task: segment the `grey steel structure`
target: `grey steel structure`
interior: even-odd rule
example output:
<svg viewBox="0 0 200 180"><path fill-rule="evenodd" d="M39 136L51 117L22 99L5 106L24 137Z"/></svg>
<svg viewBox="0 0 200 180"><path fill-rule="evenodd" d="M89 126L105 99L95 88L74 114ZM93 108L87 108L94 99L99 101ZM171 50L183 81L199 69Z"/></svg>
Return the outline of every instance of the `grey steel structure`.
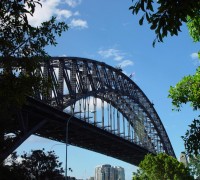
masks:
<svg viewBox="0 0 200 180"><path fill-rule="evenodd" d="M69 123L69 144L81 147L117 158L136 165L142 160L147 153L157 153L164 152L175 157L175 154L165 129L153 105L141 89L128 77L119 69L114 68L102 62L84 58L72 57L53 57L48 61L41 63L41 68L36 70L35 72L51 82L52 86L49 88L48 93L43 94L39 91L35 91L35 97L28 97L28 103L20 113L16 120L19 124L18 128L19 130L14 144L8 147L10 148L0 155L4 158L17 147L27 138L32 134L51 139L65 143L65 126L72 113L72 109L77 113Z"/></svg>

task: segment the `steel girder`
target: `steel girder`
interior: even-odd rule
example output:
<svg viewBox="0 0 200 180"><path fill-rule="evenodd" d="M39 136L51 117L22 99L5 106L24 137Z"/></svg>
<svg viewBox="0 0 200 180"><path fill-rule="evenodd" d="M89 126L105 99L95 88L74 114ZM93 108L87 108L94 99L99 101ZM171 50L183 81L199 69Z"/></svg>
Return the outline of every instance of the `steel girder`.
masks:
<svg viewBox="0 0 200 180"><path fill-rule="evenodd" d="M117 130L109 129L104 126L103 118L100 126L95 119L92 125L86 122L81 123L77 120L78 126L73 125L76 121L72 122L72 126L69 130L69 142L73 145L85 148L118 158L127 162L138 165L146 153L155 153L164 152L175 157L173 149L168 136L162 123L153 105L148 99L142 90L128 77L119 69L114 68L102 62L84 58L72 57L53 57L48 61L41 62L41 68L36 70L35 73L44 78L50 80L52 86L49 90L48 94L44 94L36 90L33 98L39 100L37 103L29 99L34 106L25 106L19 114L16 120L18 124L17 130L14 137L3 153L0 154L0 159L4 159L24 141L32 134L38 135L47 138L62 142L65 142L65 129L63 125L65 118L58 113L73 105L78 101L91 97L98 98L112 106L117 112ZM134 129L135 139L131 139L128 131L128 137L120 133L120 128L118 114L119 112L126 120L128 125ZM51 108L55 108L59 110L54 118L51 118ZM125 147L117 147L118 141ZM38 103L39 101L48 105L47 107ZM130 148L126 150L123 148ZM46 110L43 112L43 108Z"/></svg>
<svg viewBox="0 0 200 180"><path fill-rule="evenodd" d="M165 129L153 105L141 89L128 77L119 69L114 68L102 62L84 58L72 57L52 57L50 61L42 62L40 72L42 76L51 80L52 84L52 88L49 92L49 96L40 95L36 97L53 107L63 110L72 105L79 100L90 96L99 98L109 103L121 113L127 120L134 129L137 135L139 142L134 142L145 148L150 152L155 153L164 152L175 157L175 154Z"/></svg>
<svg viewBox="0 0 200 180"><path fill-rule="evenodd" d="M72 145L87 149L93 151L113 157L134 165L138 166L141 160L143 160L144 156L150 152L146 149L136 144L131 142L127 139L119 138L121 137L107 131L101 127L91 124L74 115L70 121L68 131L69 129L68 143ZM29 122L39 122L41 118L45 117L47 121L44 126L40 128L34 133L35 135L50 139L64 143L66 142L66 125L67 121L71 118L71 114L66 113L52 107L46 104L32 98L28 97L27 102L26 108L29 115Z"/></svg>
<svg viewBox="0 0 200 180"><path fill-rule="evenodd" d="M0 155L0 162L2 162L14 151L28 138L33 134L37 134L36 133L41 127L45 126L46 122L48 121L45 117L34 115L30 113L32 110L24 106L21 110L19 110L15 118L12 119L14 119L15 129L13 129L13 132L9 131L9 133L5 132L4 132L6 136L4 138L5 142L2 145L3 148L1 148ZM34 117L34 121L32 120L30 116Z"/></svg>

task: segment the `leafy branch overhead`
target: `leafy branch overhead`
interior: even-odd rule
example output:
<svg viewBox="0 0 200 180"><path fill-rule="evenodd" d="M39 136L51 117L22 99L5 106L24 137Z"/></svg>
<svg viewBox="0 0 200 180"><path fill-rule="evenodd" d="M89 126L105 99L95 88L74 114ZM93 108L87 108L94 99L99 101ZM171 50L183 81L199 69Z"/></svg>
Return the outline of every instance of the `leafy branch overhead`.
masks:
<svg viewBox="0 0 200 180"><path fill-rule="evenodd" d="M199 10L200 8L200 1L190 0L159 0L155 2L152 0L132 0L135 4L129 8L132 12L132 13L137 15L140 11L142 14L142 16L138 23L143 26L143 22L145 18L150 25L150 29L155 31L156 37L153 43L154 46L156 42L156 41L161 42L163 42L163 38L170 34L171 36L178 35L178 34L181 30L182 23L186 23L192 20L197 18L200 14ZM199 28L197 32L200 32Z"/></svg>
<svg viewBox="0 0 200 180"><path fill-rule="evenodd" d="M48 57L48 53L45 51L45 47L49 45L56 45L56 35L61 36L62 32L67 30L69 28L65 22L57 22L56 18L52 17L49 21L43 22L40 26L34 27L30 25L28 20L28 16L34 16L35 9L37 5L42 6L42 1L38 0L1 0L0 7L1 11L0 12L0 63L2 70L0 73L0 101L3 103L0 103L0 113L3 120L3 116L11 113L5 113L6 111L10 112L11 109L18 107L25 102L26 95L33 95L33 86L40 90L49 83L44 81L38 74L34 73L39 66L41 60L45 61Z"/></svg>
<svg viewBox="0 0 200 180"><path fill-rule="evenodd" d="M9 0L2 0L0 4L0 35L0 52L3 57L13 56L16 57L21 57L42 56L47 55L44 49L45 46L49 45L56 45L55 34L61 35L62 31L68 30L68 26L63 22L56 22L56 18L52 17L49 21L44 22L38 27L34 27L29 24L27 15L34 15L36 5L38 4L42 6L40 3L40 0L32 1L34 0L17 0L13 1Z"/></svg>
<svg viewBox="0 0 200 180"><path fill-rule="evenodd" d="M190 103L193 110L199 110L200 108L200 67L198 67L195 74L194 75L190 75L183 77L181 81L179 81L173 88L171 85L169 92L169 96L172 100L172 104L178 109L176 110L180 110L182 104ZM200 121L199 119L195 119L189 127L191 128L186 132L185 136L182 136L183 139L185 143L185 147L188 153L190 154L194 154L196 155L200 153Z"/></svg>
<svg viewBox="0 0 200 180"><path fill-rule="evenodd" d="M186 103L190 102L194 110L199 110L200 108L200 67L198 67L195 74L193 75L189 75L182 78L182 80L177 83L175 87L172 87L171 85L169 92L169 98L173 99L172 100L172 104L179 110L182 104L186 104Z"/></svg>

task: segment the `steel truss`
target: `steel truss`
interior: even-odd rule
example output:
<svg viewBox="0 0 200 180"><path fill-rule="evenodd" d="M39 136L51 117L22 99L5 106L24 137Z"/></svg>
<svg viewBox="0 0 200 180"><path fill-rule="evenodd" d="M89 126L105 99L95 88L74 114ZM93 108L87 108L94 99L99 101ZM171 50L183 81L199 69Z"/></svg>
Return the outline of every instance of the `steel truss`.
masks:
<svg viewBox="0 0 200 180"><path fill-rule="evenodd" d="M164 152L175 157L175 154L165 129L153 105L141 89L128 77L119 69L114 68L102 62L84 58L72 57L53 57L48 61L41 62L41 68L34 72L51 82L51 87L46 94L36 91L34 98L50 106L66 113L70 114L71 107L75 108L75 112L79 113L76 117L89 124L104 131L104 132L129 142L143 149L147 152L155 154L157 153ZM21 124L19 138L6 154L9 154L28 137L33 134L63 142L64 142L64 128L60 133L60 135L48 136L46 135L50 130L55 131L55 126L49 125L48 127L48 119L40 115L39 120L35 121L35 124L30 125L30 118L26 119L27 110L22 112L22 116L18 119ZM79 146L80 143L75 143L71 140L71 144ZM84 145L85 148L95 150L91 148L91 146ZM43 125L43 131L37 131L42 127ZM102 151L96 149L97 153ZM106 154L107 150L101 152ZM29 122L27 126L25 121ZM82 137L79 137L81 143ZM123 160L127 160L125 156ZM31 108L27 111L30 112ZM117 156L116 152L114 156Z"/></svg>
<svg viewBox="0 0 200 180"><path fill-rule="evenodd" d="M110 129L111 132L118 135L123 138L127 138L137 144L148 149L152 153L166 152L170 155L175 156L171 143L164 127L153 105L141 89L128 77L119 69L114 68L102 62L84 58L72 57L52 57L50 61L44 63L42 73L46 78L50 78L53 83L53 86L48 95L48 104L62 110L74 104L82 99L82 104L85 104L83 111L86 111L86 106L88 97L94 97L94 99L98 98L112 106L117 111L119 116L119 113L125 118L135 135L132 136L129 128L127 137L123 136L125 132L119 130L120 126L119 117L116 123L116 129ZM110 130L104 127L104 116L103 114L100 122L97 121L94 115L94 125L99 126L104 129ZM42 100L46 100L44 96L40 96ZM104 109L104 105L102 105L102 109ZM111 114L109 118L113 118ZM96 108L94 102L94 109Z"/></svg>

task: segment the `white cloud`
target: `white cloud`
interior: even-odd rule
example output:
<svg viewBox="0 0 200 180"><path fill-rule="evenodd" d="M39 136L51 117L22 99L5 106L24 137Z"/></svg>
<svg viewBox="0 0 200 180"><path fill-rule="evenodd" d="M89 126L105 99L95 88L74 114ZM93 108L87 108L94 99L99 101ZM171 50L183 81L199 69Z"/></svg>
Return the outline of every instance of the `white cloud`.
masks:
<svg viewBox="0 0 200 180"><path fill-rule="evenodd" d="M75 7L81 3L81 0L65 0L66 4L71 7Z"/></svg>
<svg viewBox="0 0 200 180"><path fill-rule="evenodd" d="M193 53L189 56L192 58L193 63L195 66L199 66L200 62L198 55L198 53Z"/></svg>
<svg viewBox="0 0 200 180"><path fill-rule="evenodd" d="M70 22L70 27L74 28L83 29L88 28L88 26L87 21L80 19L72 19L71 24Z"/></svg>
<svg viewBox="0 0 200 180"><path fill-rule="evenodd" d="M43 0L41 1L42 7L40 5L36 5L35 14L34 12L33 16L28 15L28 19L30 24L34 26L39 26L42 22L47 21L54 15L56 15L55 12L58 11L57 7L61 2L61 0L49 0L47 1Z"/></svg>
<svg viewBox="0 0 200 180"><path fill-rule="evenodd" d="M61 10L57 9L56 12L57 18L60 19L64 18L67 19L71 17L72 16L72 12L68 10Z"/></svg>
<svg viewBox="0 0 200 180"><path fill-rule="evenodd" d="M68 55L64 54L59 57L68 57L66 56Z"/></svg>
<svg viewBox="0 0 200 180"><path fill-rule="evenodd" d="M61 7L61 4L63 8L63 4L68 5L70 9L71 8L74 7L80 4L81 2L81 0L41 0L42 7L38 4L36 4L35 12L34 12L33 16L29 15L28 16L29 23L33 26L40 26L42 22L50 20L50 19L52 16L56 16L58 20L64 21L69 19L70 18L74 17L72 16L76 16L80 15L79 11L74 12L69 9L65 9L59 7ZM80 29L87 28L88 26L86 21L79 19L76 20L72 19L71 25L74 27L79 27Z"/></svg>
<svg viewBox="0 0 200 180"><path fill-rule="evenodd" d="M120 66L122 68L124 68L128 66L132 66L134 63L130 60L123 60L122 62L117 65Z"/></svg>
<svg viewBox="0 0 200 180"><path fill-rule="evenodd" d="M76 13L75 11L73 15L75 16L79 16L80 15L79 11L76 11Z"/></svg>
<svg viewBox="0 0 200 180"><path fill-rule="evenodd" d="M116 67L124 68L128 66L132 66L134 64L133 61L129 60L128 61L127 54L128 53L125 53L119 50L114 48L110 48L110 49L103 50L99 50L98 53L103 59L106 59L110 58L114 60L114 61L118 61L118 63Z"/></svg>
<svg viewBox="0 0 200 180"><path fill-rule="evenodd" d="M5 165L7 165L9 166L13 164L13 161L12 155L10 155L5 159L5 163L4 161ZM16 162L21 163L22 163L23 159L21 156L18 156L14 161L14 162L18 163Z"/></svg>
<svg viewBox="0 0 200 180"><path fill-rule="evenodd" d="M120 61L124 58L122 57L124 56L118 55L114 57L114 60L119 61Z"/></svg>
<svg viewBox="0 0 200 180"><path fill-rule="evenodd" d="M82 98L81 100L80 100L75 103L75 107L74 112L83 112L81 113L77 113L77 116L84 115L82 114L84 111L83 105L84 103ZM92 113L93 112L95 108L94 107L94 97L90 96L91 97L88 97L86 101L86 105L87 107L86 107L85 111L88 112L88 108L87 110L88 104L89 102L89 106L90 108L89 113ZM101 111L102 107L102 100L98 98L96 98L96 111ZM69 113L71 111L71 107L69 105L64 111ZM104 108L108 107L107 106L107 103L104 103ZM81 107L80 105L81 102Z"/></svg>
<svg viewBox="0 0 200 180"><path fill-rule="evenodd" d="M192 59L198 59L198 53L193 53L190 55Z"/></svg>
<svg viewBox="0 0 200 180"><path fill-rule="evenodd" d="M124 54L120 52L120 51L116 49L110 48L111 49L103 50L98 51L98 55L99 54L104 58L112 58L116 61L121 61L124 57L123 56Z"/></svg>

